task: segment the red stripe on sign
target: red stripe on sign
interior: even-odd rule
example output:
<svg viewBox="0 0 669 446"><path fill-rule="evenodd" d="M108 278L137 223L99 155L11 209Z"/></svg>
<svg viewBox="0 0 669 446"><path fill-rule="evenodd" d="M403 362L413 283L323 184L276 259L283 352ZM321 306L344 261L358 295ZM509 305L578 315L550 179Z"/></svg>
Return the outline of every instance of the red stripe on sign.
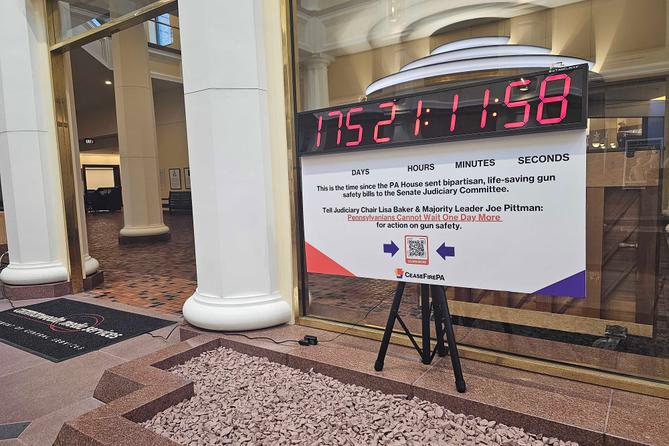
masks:
<svg viewBox="0 0 669 446"><path fill-rule="evenodd" d="M356 276L323 253L308 243L305 242L305 249L307 269L308 272L326 274L355 277Z"/></svg>

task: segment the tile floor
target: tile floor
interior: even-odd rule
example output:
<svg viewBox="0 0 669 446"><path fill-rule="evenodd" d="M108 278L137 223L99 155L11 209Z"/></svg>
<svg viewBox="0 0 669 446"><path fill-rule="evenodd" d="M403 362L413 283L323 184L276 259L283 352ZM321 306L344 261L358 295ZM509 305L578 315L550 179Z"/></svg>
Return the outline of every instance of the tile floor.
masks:
<svg viewBox="0 0 669 446"><path fill-rule="evenodd" d="M101 405L99 401L93 398L93 392L104 370L163 348L167 345L179 341L178 329L166 341L145 334L63 362L55 363L0 342L0 446L43 446L52 444L64 421L70 420ZM177 315L160 314L153 310L139 308L78 295L67 297L74 299L141 314L181 321ZM166 337L175 325L171 325L151 333ZM45 300L18 300L15 306L28 306ZM0 312L9 309L10 305L4 300L0 300Z"/></svg>
<svg viewBox="0 0 669 446"><path fill-rule="evenodd" d="M133 306L154 309L162 313L181 314L181 309L186 299L192 295L196 287L195 254L193 236L192 216L188 214L164 214L165 224L171 228L172 238L166 242L143 244L119 245L118 234L123 225L123 216L121 212L88 214L87 220L89 239L89 251L100 263L105 275L104 285L84 294L89 297L108 300Z"/></svg>

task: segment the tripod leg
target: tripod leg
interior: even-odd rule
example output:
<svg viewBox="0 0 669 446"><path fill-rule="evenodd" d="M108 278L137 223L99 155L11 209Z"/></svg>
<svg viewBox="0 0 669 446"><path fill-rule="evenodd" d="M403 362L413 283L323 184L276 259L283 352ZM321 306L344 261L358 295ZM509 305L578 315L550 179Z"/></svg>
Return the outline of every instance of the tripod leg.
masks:
<svg viewBox="0 0 669 446"><path fill-rule="evenodd" d="M446 349L444 343L443 318L444 320L443 312L438 295L438 290L435 290L435 286L431 286L431 290L433 305L435 327L437 347L437 354L441 357L446 356Z"/></svg>
<svg viewBox="0 0 669 446"><path fill-rule="evenodd" d="M398 282L395 293L393 302L389 314L384 334L377 358L374 367L376 371L381 371L383 368L385 358L395 322L396 321L403 293L406 283L404 282Z"/></svg>
<svg viewBox="0 0 669 446"><path fill-rule="evenodd" d="M430 309L429 305L430 299L430 286L425 284L421 284L421 299L422 333L422 344L423 350L421 356L422 364L431 364L430 332Z"/></svg>
<svg viewBox="0 0 669 446"><path fill-rule="evenodd" d="M458 351L450 314L443 287L435 287L438 297L440 306L443 312L445 326L445 330L448 344L449 353L451 358L455 379L456 388L458 392L463 393L466 391L466 385L464 379Z"/></svg>

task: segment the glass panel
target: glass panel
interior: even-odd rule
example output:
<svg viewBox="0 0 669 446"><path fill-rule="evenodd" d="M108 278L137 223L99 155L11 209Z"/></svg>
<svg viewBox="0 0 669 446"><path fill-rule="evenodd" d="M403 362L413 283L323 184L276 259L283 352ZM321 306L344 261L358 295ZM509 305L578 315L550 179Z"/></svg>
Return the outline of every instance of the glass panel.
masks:
<svg viewBox="0 0 669 446"><path fill-rule="evenodd" d="M54 9L59 15L60 24L56 28L56 38L57 42L73 37L88 31L108 22L113 18L119 17L151 4L157 0L49 0L55 5Z"/></svg>
<svg viewBox="0 0 669 446"><path fill-rule="evenodd" d="M667 41L667 0L578 1L508 2L468 1L467 5L436 1L387 0L371 2L298 2L296 15L298 112L438 88L459 83L539 71L562 61L568 65L583 61L592 62L588 102L586 249L587 265L587 298L581 299L463 288L448 288L447 293L457 325L456 334L463 344L643 377L669 381L669 288L664 284L669 276L669 247L664 228L669 214L669 196L663 172L669 81L657 77L657 67L669 60ZM308 315L340 321L384 326L396 284L386 281L308 273L303 305ZM411 329L420 330L417 285L409 285L400 312Z"/></svg>
<svg viewBox="0 0 669 446"><path fill-rule="evenodd" d="M161 49L180 51L180 42L179 19L178 15L166 13L152 19L147 22L148 37L149 35L148 41L150 45Z"/></svg>

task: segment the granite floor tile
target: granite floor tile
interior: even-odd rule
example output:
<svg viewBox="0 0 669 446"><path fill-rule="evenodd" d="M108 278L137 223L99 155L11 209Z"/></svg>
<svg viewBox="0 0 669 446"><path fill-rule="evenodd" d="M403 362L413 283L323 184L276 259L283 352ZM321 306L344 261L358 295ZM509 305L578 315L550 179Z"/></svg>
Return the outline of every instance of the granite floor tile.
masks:
<svg viewBox="0 0 669 446"><path fill-rule="evenodd" d="M124 362L121 358L97 351L58 363L48 363L0 377L0 389L2 389L2 404L0 404L0 424L29 420L33 420L93 395L93 391L105 369Z"/></svg>
<svg viewBox="0 0 669 446"><path fill-rule="evenodd" d="M18 439L11 439L7 440L0 440L0 446L28 446L20 440Z"/></svg>
<svg viewBox="0 0 669 446"><path fill-rule="evenodd" d="M337 348L339 346L349 347L358 349L373 353L374 355L378 354L380 346L380 341L376 340L347 335L343 335L333 340L329 346ZM419 355L415 348L400 345L390 344L387 351L387 357L396 357L411 362L422 363ZM434 364L441 359L436 355L432 364ZM462 327L465 330L458 332L462 335L468 328ZM420 346L422 342L418 337L416 340ZM458 336L456 333L456 340Z"/></svg>
<svg viewBox="0 0 669 446"><path fill-rule="evenodd" d="M631 443L622 439L632 440L644 445L661 446L669 446L669 400L622 391L614 390L612 395L611 404L606 430L607 440L607 445L627 445Z"/></svg>
<svg viewBox="0 0 669 446"><path fill-rule="evenodd" d="M512 334L475 328L471 328L461 343L469 345L497 351L507 352L524 356L542 358L566 363L590 365L606 370L615 370L620 352L586 346L529 337L516 334Z"/></svg>
<svg viewBox="0 0 669 446"><path fill-rule="evenodd" d="M72 420L89 411L101 406L103 403L91 397L89 397L48 414L33 421L29 427L20 435L19 439L27 446L35 446L52 445L64 422Z"/></svg>
<svg viewBox="0 0 669 446"><path fill-rule="evenodd" d="M8 344L0 343L0 377L14 373L43 364L51 362L47 360Z"/></svg>
<svg viewBox="0 0 669 446"><path fill-rule="evenodd" d="M497 420L506 424L519 425L534 424L544 435L565 438L574 438L582 444L593 445L602 444L611 389L571 381L470 360L462 360L463 371L467 386L467 393L459 394L455 389L454 380L450 360L444 358L414 383L414 391L417 396L443 404L453 411L469 413Z"/></svg>
<svg viewBox="0 0 669 446"><path fill-rule="evenodd" d="M100 350L105 353L121 358L127 361L135 359L161 349L171 344L179 342L178 329L173 329L178 325L175 324L150 332L155 336L167 337L169 334L169 339L165 339L153 337L148 334L143 334L121 342L111 345Z"/></svg>

